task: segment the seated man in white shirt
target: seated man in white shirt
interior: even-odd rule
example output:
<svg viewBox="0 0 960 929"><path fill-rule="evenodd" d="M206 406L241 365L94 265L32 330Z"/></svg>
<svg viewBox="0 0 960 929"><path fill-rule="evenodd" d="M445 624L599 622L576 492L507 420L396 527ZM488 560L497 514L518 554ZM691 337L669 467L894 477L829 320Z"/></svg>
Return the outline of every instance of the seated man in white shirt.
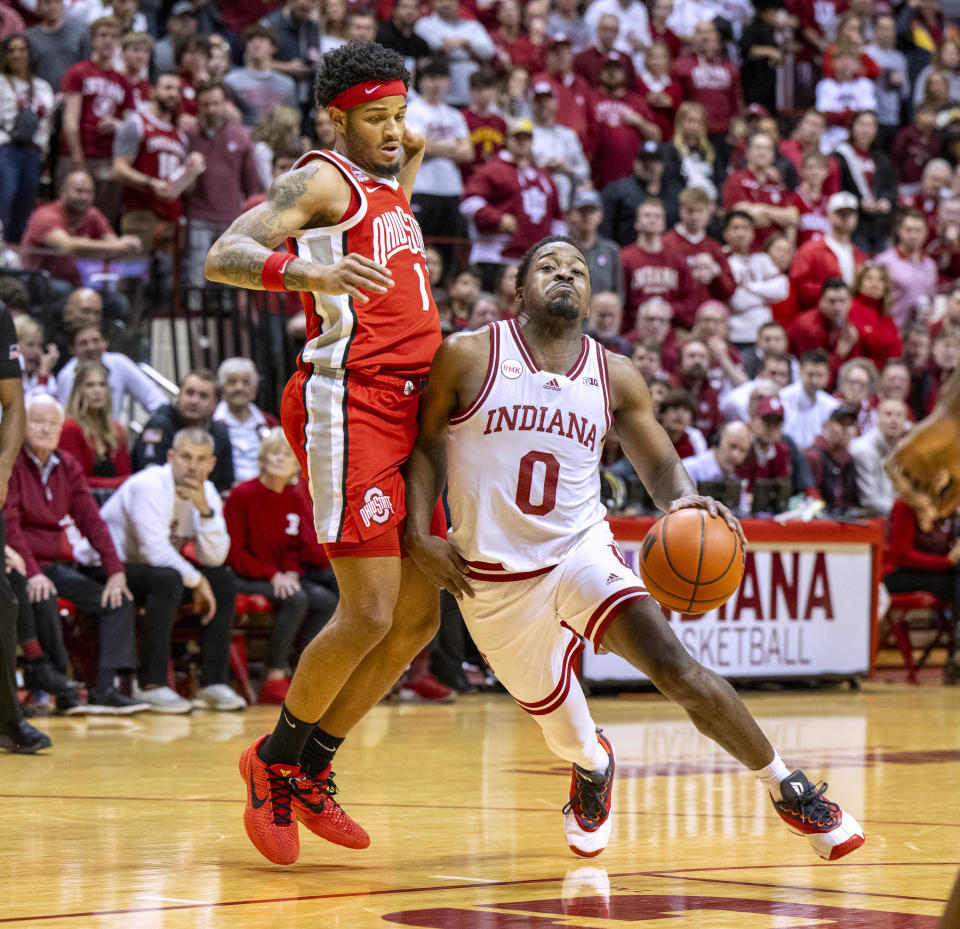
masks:
<svg viewBox="0 0 960 929"><path fill-rule="evenodd" d="M151 465L127 479L101 509L120 557L126 562L129 584L137 597L138 570L141 566L172 568L178 572L183 588L190 592L203 624L200 687L193 706L224 711L243 709L246 703L229 687L229 651L235 614L236 580L231 570L224 566L230 543L219 494L208 478L216 462L213 437L201 428L185 428L176 433L165 465ZM178 612L174 609L142 627L141 656L142 690L138 689L137 697L145 702L169 707L164 712L184 712L186 708L174 701L164 685L170 656L171 631ZM183 548L192 541L195 561L183 556Z"/></svg>
<svg viewBox="0 0 960 929"><path fill-rule="evenodd" d="M840 405L839 401L824 390L830 379L829 358L823 350L815 349L803 353L800 359L800 380L782 389L779 395L784 411L784 434L790 437L802 451L811 447L833 409Z"/></svg>
<svg viewBox="0 0 960 929"><path fill-rule="evenodd" d="M747 381L728 392L721 402L721 412L727 421L739 420L745 422L749 421L749 401L755 387L761 384L773 384L778 391L790 384L791 374L791 365L790 358L786 353L772 351L765 354L757 377Z"/></svg>
<svg viewBox="0 0 960 929"><path fill-rule="evenodd" d="M885 399L880 402L876 414L876 428L851 441L849 448L854 463L856 482L860 501L881 516L889 515L896 497L891 481L883 467L883 462L906 431L908 416L907 405L900 399Z"/></svg>
<svg viewBox="0 0 960 929"><path fill-rule="evenodd" d="M228 431L232 451L234 478L236 483L256 478L260 473L258 461L260 442L269 429L280 424L276 417L259 409L253 402L259 387L260 375L251 359L233 356L223 361L217 370L216 380L221 399L213 414L213 420L224 424Z"/></svg>
<svg viewBox="0 0 960 929"><path fill-rule="evenodd" d="M715 481L738 480L736 471L746 458L751 448L751 429L745 422L727 422L719 431L716 445L699 454L682 459L683 464L693 481Z"/></svg>
<svg viewBox="0 0 960 929"><path fill-rule="evenodd" d="M112 391L114 419L120 419L126 399L130 397L137 401L148 413L152 413L167 402L167 396L139 367L130 357L122 353L108 351L108 342L100 325L83 325L73 330L70 339L70 346L73 356L57 374L57 389L59 402L65 407L69 400L77 366L81 362L98 362L108 369L108 381Z"/></svg>

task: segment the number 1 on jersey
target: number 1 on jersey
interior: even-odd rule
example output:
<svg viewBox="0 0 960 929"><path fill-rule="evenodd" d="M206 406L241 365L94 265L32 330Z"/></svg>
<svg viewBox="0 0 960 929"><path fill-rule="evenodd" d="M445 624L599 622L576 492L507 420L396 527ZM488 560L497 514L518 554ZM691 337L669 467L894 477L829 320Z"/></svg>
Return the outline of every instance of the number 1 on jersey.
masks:
<svg viewBox="0 0 960 929"><path fill-rule="evenodd" d="M555 508L560 464L552 453L532 451L521 457L517 484L516 501L518 508L527 515L544 516ZM538 464L543 465L543 486L541 503L537 504L532 502L534 468Z"/></svg>
<svg viewBox="0 0 960 929"><path fill-rule="evenodd" d="M415 262L413 267L419 279L421 296L422 300L421 310L427 312L429 308L429 295L427 279L425 270L425 266L420 264L419 262Z"/></svg>

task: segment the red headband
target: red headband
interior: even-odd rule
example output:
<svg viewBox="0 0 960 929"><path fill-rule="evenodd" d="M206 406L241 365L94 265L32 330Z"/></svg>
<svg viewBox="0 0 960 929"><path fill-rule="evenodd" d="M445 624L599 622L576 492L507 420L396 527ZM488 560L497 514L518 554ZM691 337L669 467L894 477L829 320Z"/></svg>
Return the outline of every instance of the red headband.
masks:
<svg viewBox="0 0 960 929"><path fill-rule="evenodd" d="M327 105L347 110L361 104L385 97L396 95L406 96L407 92L406 87L401 79L388 82L378 82L370 81L357 84L342 92Z"/></svg>

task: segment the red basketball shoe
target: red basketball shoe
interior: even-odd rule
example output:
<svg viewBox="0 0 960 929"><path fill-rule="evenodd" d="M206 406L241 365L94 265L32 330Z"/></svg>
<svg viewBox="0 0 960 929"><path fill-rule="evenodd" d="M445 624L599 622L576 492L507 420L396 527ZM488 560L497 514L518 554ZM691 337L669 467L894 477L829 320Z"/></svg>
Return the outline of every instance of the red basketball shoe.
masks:
<svg viewBox="0 0 960 929"><path fill-rule="evenodd" d="M314 777L299 772L291 781L293 788L293 808L296 818L315 834L333 843L349 848L362 849L369 846L370 838L366 831L348 815L334 798L337 791L330 765Z"/></svg>
<svg viewBox="0 0 960 929"><path fill-rule="evenodd" d="M610 742L598 728L597 739L608 755L608 766L603 773L585 771L574 763L569 799L563 808L565 836L569 847L574 853L583 857L593 857L600 854L608 844L612 823L610 817L613 779L615 768L614 752Z"/></svg>
<svg viewBox="0 0 960 929"><path fill-rule="evenodd" d="M811 783L801 770L795 770L780 783L781 801L773 800L773 806L792 832L806 837L818 855L827 860L837 860L862 846L865 841L862 829L854 818L824 796L828 784L822 782L816 786Z"/></svg>
<svg viewBox="0 0 960 929"><path fill-rule="evenodd" d="M293 779L300 774L299 766L282 764L267 765L256 753L268 736L264 735L242 753L239 766L240 773L247 787L247 801L244 813L244 825L249 838L260 853L275 864L286 865L294 863L299 855L298 825L290 810L293 797Z"/></svg>

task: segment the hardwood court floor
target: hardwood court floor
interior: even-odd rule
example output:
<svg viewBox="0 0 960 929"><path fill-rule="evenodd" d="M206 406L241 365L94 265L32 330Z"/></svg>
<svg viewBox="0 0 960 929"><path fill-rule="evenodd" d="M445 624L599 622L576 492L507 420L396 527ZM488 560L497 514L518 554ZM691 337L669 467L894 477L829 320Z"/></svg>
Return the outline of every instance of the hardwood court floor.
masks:
<svg viewBox="0 0 960 929"><path fill-rule="evenodd" d="M272 724L276 711L260 707L238 715L39 721L55 740L46 756L0 756L0 925L72 929L255 927L259 929L387 929L396 925L438 929L527 929L621 927L625 929L933 929L960 862L960 692L937 685L867 684L859 694L840 689L798 693L747 692L747 703L787 761L830 783L830 794L859 818L868 835L866 846L836 865L823 862L778 821L756 782L696 731L681 713L658 697L594 699L594 715L617 747L616 822L610 847L597 859L576 859L562 840L560 810L568 791L569 771L547 752L535 723L503 696L466 697L449 706L380 705L342 748L337 769L344 805L372 833L372 847L360 852L336 848L301 829L302 857L292 868L272 867L248 843L241 824L243 788L236 766L241 749ZM575 892L609 884L609 903Z"/></svg>

